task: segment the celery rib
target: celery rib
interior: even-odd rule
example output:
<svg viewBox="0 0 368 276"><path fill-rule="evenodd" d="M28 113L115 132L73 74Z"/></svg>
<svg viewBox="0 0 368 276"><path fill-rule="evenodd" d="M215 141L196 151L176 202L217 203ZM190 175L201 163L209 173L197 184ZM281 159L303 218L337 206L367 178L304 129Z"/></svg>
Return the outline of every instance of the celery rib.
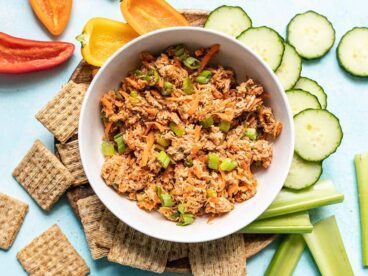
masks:
<svg viewBox="0 0 368 276"><path fill-rule="evenodd" d="M359 202L360 212L361 236L362 244L362 261L364 266L368 266L368 153L363 154L359 154L355 156L355 165L357 181Z"/></svg>
<svg viewBox="0 0 368 276"><path fill-rule="evenodd" d="M328 180L321 180L314 185L308 188L302 190L298 190L282 189L276 198L266 211L258 218L261 219L273 217L307 210L323 206L342 202L344 199L344 195L336 191L332 181Z"/></svg>
<svg viewBox="0 0 368 276"><path fill-rule="evenodd" d="M284 237L279 247L275 253L265 273L265 276L292 276L293 273L299 261L304 250L306 245L304 240L302 236L297 234L292 234Z"/></svg>
<svg viewBox="0 0 368 276"><path fill-rule="evenodd" d="M300 213L290 214L261 220L257 220L240 230L239 233L254 233L252 234L261 233L270 233L274 234L278 233L282 234L295 233L308 233L312 232L313 226L311 223L308 212L305 211Z"/></svg>
<svg viewBox="0 0 368 276"><path fill-rule="evenodd" d="M312 233L308 234L303 234L303 237L308 246L319 269L322 275L347 276L354 275L352 268L347 255L335 217L334 215L318 222L314 226Z"/></svg>

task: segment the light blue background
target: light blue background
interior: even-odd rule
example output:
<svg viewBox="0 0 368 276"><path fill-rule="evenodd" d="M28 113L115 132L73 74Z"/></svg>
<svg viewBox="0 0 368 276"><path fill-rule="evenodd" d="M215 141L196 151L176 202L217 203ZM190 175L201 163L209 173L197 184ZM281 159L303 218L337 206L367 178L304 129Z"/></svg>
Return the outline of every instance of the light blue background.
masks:
<svg viewBox="0 0 368 276"><path fill-rule="evenodd" d="M344 139L339 151L323 163L324 171L323 178L329 178L334 181L338 189L345 194L345 200L342 204L321 208L312 212L313 221L335 213L349 258L356 275L362 275L368 272L361 267L361 255L358 204L353 163L354 154L368 150L368 128L367 124L368 114L368 81L349 76L339 68L335 55L336 46L341 36L348 30L355 26L368 26L368 3L364 0L344 1L338 0L312 1L290 0L251 0L247 1L191 0L168 1L177 8L212 9L223 4L242 6L253 20L254 26L266 25L272 27L284 36L287 23L297 13L312 9L327 16L335 27L337 41L331 51L322 60L303 62L302 74L317 80L324 88L328 95L328 108L340 118L344 131ZM43 212L12 177L11 173L35 139L41 139L51 150L53 146L53 137L34 117L37 111L51 99L68 79L81 58L79 47L74 38L82 29L86 21L92 17L99 16L122 20L118 0L76 0L73 4L72 16L66 31L57 39L75 43L77 47L71 60L57 68L52 70L20 76L0 76L0 108L1 112L0 143L0 191L16 197L30 204L30 210L12 248L6 252L0 250L0 275L25 275L24 271L16 259L16 253L34 238L56 222L90 266L92 275L110 275L114 274L135 275L149 275L154 274L109 263L105 260L95 261L91 259L81 226L64 198L48 213ZM0 0L0 31L16 36L33 39L46 40L53 39L36 20L27 0ZM266 250L247 261L249 275L262 275L267 267L278 243L275 243ZM319 275L318 270L311 256L306 249L294 275Z"/></svg>

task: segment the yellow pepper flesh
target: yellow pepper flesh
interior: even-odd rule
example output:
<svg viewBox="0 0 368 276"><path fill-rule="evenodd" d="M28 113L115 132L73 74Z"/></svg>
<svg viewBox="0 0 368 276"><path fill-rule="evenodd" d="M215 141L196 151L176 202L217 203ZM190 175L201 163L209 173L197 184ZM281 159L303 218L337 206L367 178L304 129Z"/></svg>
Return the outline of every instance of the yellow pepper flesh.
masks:
<svg viewBox="0 0 368 276"><path fill-rule="evenodd" d="M86 24L81 35L77 36L77 40L81 42L82 46L81 51L83 58L90 64L99 67L101 67L106 60L117 50L130 41L139 36L128 24L105 18L91 18Z"/></svg>

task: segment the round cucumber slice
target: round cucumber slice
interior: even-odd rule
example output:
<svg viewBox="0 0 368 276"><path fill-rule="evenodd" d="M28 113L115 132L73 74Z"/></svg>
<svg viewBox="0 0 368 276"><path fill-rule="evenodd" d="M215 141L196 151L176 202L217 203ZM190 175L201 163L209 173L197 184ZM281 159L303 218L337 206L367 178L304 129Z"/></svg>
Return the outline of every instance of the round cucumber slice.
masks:
<svg viewBox="0 0 368 276"><path fill-rule="evenodd" d="M259 27L253 27L248 29L241 33L237 38L241 42L256 52L274 71L280 66L285 48L283 40L281 36L277 32L270 28L265 26Z"/></svg>
<svg viewBox="0 0 368 276"><path fill-rule="evenodd" d="M301 158L296 154L294 154L291 166L286 180L283 187L285 187L298 190L303 189L312 185L316 183L319 179L322 173L322 162L314 162L306 161Z"/></svg>
<svg viewBox="0 0 368 276"><path fill-rule="evenodd" d="M289 104L291 108L293 115L295 115L306 109L319 109L322 107L321 106L317 98L317 97L306 91L299 89L295 89L291 90L285 91L288 98Z"/></svg>
<svg viewBox="0 0 368 276"><path fill-rule="evenodd" d="M276 72L275 72L279 79L285 90L289 90L290 89L294 86L298 79L299 79L302 68L302 60L301 58L296 51L294 47L286 43L285 44L285 49L281 63L281 65L277 68Z"/></svg>
<svg viewBox="0 0 368 276"><path fill-rule="evenodd" d="M315 81L309 78L305 77L300 77L296 84L295 83L294 89L301 89L310 93L317 97L322 109L326 109L327 105L327 95L324 91L322 87Z"/></svg>
<svg viewBox="0 0 368 276"><path fill-rule="evenodd" d="M337 117L329 111L321 109L320 110L312 109L308 109L299 113L294 117L295 133L295 150L298 155L305 160L310 161L321 161L325 159L330 155L336 151L342 140L343 136L342 128Z"/></svg>
<svg viewBox="0 0 368 276"><path fill-rule="evenodd" d="M304 13L298 14L292 18L287 27L287 41L294 46L299 55L306 59L314 59L322 57L330 50L334 43L335 39L335 31L330 21L324 16L313 11L308 11Z"/></svg>
<svg viewBox="0 0 368 276"><path fill-rule="evenodd" d="M235 6L228 6L224 5L217 8L210 13L206 22L204 26L206 28L215 30L229 35L236 38L239 34L243 31L251 27L252 26L252 22L250 18L247 14L241 7Z"/></svg>
<svg viewBox="0 0 368 276"><path fill-rule="evenodd" d="M356 27L344 34L339 43L337 50L337 56L340 66L346 71L351 74L355 76L364 77L368 77L368 27Z"/></svg>

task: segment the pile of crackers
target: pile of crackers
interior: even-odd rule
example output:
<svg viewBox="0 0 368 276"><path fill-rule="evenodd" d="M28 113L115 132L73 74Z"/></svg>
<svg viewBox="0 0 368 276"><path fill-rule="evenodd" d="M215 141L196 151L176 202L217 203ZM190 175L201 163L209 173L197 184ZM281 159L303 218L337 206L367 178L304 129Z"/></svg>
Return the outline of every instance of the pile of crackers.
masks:
<svg viewBox="0 0 368 276"><path fill-rule="evenodd" d="M219 240L208 242L191 244L175 243L156 239L145 235L129 227L114 216L101 202L92 190L84 173L79 154L77 130L81 104L94 70L85 64L86 68L78 72L76 82L71 79L61 90L41 111L37 113L36 117L56 138L56 156L37 139L32 147L14 170L13 176L43 210L49 211L62 196L66 192L70 203L81 222L83 227L92 258L96 260L106 257L109 261L145 270L161 273L165 271L184 272L191 272L195 275L246 275L245 263L247 258L269 244L275 238L271 236L248 236L241 234L234 234ZM86 263L71 244L58 225L54 225L17 253L17 258L25 270L30 274L45 275L67 274L74 275L86 275L90 271ZM19 230L28 210L28 204L4 194L0 194L0 248L7 249L11 246Z"/></svg>

